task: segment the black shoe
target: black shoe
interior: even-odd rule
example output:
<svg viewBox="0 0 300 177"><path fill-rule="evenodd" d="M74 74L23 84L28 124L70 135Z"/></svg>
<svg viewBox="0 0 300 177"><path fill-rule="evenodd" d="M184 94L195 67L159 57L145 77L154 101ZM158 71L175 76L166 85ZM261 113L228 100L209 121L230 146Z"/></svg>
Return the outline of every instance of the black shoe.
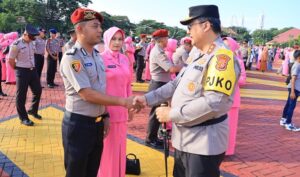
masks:
<svg viewBox="0 0 300 177"><path fill-rule="evenodd" d="M50 84L48 84L48 88L54 88L54 85Z"/></svg>
<svg viewBox="0 0 300 177"><path fill-rule="evenodd" d="M151 142L146 141L145 144L147 146L158 149L163 149L163 143L157 142L159 141L149 141Z"/></svg>
<svg viewBox="0 0 300 177"><path fill-rule="evenodd" d="M146 81L142 80L138 80L135 82L140 83L144 83Z"/></svg>
<svg viewBox="0 0 300 177"><path fill-rule="evenodd" d="M0 95L2 96L6 96L8 95L2 92L0 92Z"/></svg>
<svg viewBox="0 0 300 177"><path fill-rule="evenodd" d="M35 123L28 119L24 119L26 120L22 120L21 123L22 124L28 126L33 126L34 124Z"/></svg>
<svg viewBox="0 0 300 177"><path fill-rule="evenodd" d="M41 120L42 118L42 116L36 113L32 113L31 111L28 111L28 114L33 116L35 118Z"/></svg>

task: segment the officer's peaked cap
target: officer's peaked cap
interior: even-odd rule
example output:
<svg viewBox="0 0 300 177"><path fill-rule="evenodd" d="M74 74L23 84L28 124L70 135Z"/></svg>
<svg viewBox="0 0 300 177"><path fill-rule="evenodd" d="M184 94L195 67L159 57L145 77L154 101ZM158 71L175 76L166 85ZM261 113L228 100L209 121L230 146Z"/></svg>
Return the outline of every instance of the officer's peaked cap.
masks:
<svg viewBox="0 0 300 177"><path fill-rule="evenodd" d="M201 5L197 6L193 6L189 8L189 17L179 22L183 25L187 25L191 23L194 20L201 17L211 18L215 18L219 19L220 18L219 13L218 7L215 5Z"/></svg>

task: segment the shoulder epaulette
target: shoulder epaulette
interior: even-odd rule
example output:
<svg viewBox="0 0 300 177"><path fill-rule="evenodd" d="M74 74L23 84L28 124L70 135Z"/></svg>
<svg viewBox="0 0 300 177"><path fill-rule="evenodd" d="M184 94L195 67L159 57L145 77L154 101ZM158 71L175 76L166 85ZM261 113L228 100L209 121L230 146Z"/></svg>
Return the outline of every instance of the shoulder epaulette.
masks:
<svg viewBox="0 0 300 177"><path fill-rule="evenodd" d="M72 48L69 50L68 51L66 54L67 55L75 55L75 54L77 50L77 48Z"/></svg>
<svg viewBox="0 0 300 177"><path fill-rule="evenodd" d="M17 45L18 45L18 44L20 41L21 40L17 40L12 44Z"/></svg>

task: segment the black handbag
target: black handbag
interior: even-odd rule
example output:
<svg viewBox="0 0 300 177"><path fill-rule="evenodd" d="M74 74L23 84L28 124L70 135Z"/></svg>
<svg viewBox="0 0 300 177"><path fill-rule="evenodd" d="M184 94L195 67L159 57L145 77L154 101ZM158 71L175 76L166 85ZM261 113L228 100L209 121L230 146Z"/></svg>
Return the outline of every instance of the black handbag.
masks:
<svg viewBox="0 0 300 177"><path fill-rule="evenodd" d="M126 159L126 174L139 175L140 175L141 171L140 162L138 158L137 158L135 154L131 153L129 154L127 154ZM129 158L131 156L134 158Z"/></svg>

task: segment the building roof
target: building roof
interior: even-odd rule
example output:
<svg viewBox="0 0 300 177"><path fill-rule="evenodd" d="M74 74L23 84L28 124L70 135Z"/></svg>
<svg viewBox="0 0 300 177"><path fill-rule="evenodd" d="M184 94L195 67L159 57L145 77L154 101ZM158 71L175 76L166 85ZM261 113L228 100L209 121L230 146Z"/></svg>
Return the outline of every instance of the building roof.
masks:
<svg viewBox="0 0 300 177"><path fill-rule="evenodd" d="M299 35L300 37L300 29L294 28L293 28L274 37L273 40L272 40L267 43L285 43L298 38Z"/></svg>

